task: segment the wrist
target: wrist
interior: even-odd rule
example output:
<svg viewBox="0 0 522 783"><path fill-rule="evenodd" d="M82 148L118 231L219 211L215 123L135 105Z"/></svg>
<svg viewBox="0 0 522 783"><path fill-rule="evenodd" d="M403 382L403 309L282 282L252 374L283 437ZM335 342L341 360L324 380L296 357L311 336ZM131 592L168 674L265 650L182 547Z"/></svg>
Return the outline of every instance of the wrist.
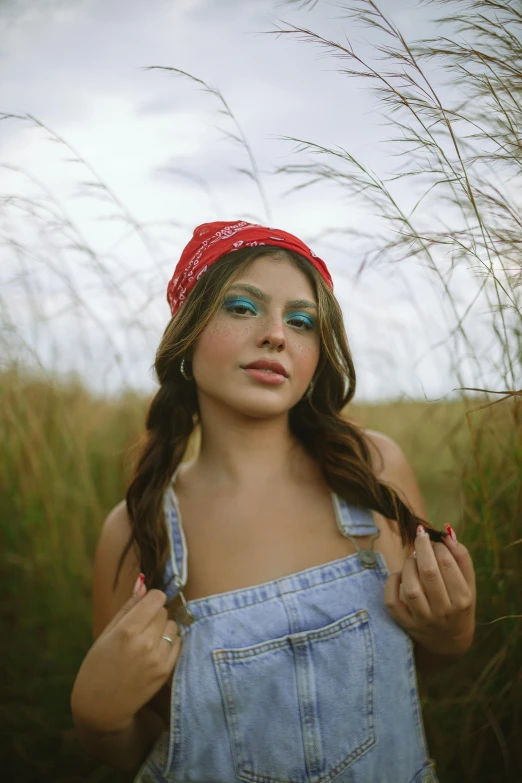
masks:
<svg viewBox="0 0 522 783"><path fill-rule="evenodd" d="M87 714L76 711L72 711L74 725L78 732L102 736L105 735L116 734L128 731L134 721L135 715L125 720L117 722L103 720Z"/></svg>
<svg viewBox="0 0 522 783"><path fill-rule="evenodd" d="M149 714L144 707L126 723L122 723L118 728L112 727L108 729L83 718L76 718L75 729L78 742L88 754L100 761L121 770L133 772L135 775L144 762L161 731L150 720Z"/></svg>
<svg viewBox="0 0 522 783"><path fill-rule="evenodd" d="M473 637L464 637L458 639L438 641L440 643L425 642L418 640L414 640L415 647L420 650L425 654L446 659L449 661L458 660L466 654L472 645Z"/></svg>

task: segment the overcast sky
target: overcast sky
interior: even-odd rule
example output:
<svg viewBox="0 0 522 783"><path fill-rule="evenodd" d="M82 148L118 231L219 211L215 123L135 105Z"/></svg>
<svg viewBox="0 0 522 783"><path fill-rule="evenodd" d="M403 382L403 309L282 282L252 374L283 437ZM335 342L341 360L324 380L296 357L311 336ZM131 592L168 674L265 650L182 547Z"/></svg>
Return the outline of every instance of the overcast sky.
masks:
<svg viewBox="0 0 522 783"><path fill-rule="evenodd" d="M127 385L150 392L156 388L149 367L170 314L164 294L181 250L200 222L241 218L258 221L296 233L328 264L343 311L358 376L357 401L408 396L433 399L449 393L458 384L451 364L457 362L469 385L477 385L476 369L455 353L456 345L433 348L449 331L449 310L433 280L418 264L382 265L354 278L361 260L359 249L343 236L325 234L326 228L373 227L374 216L327 183L295 193L288 192L296 180L273 172L281 166L304 161L281 136L292 136L327 146L341 145L383 175L397 165L380 141L387 136L367 83L340 76L337 61L321 56L317 48L290 38L260 34L282 23L293 23L341 41L345 35L369 53L371 33L337 18L340 9L320 1L312 10L263 0L48 0L0 3L0 112L35 118L52 133L27 120L8 119L0 123L0 195L38 200L38 217L29 215L28 202L10 202L0 211L0 239L3 328L15 353L61 371L75 367L93 390L117 391ZM269 206L268 215L254 182L235 169L250 165L245 150L225 137L220 129L235 132L232 121L219 113L220 101L189 80L148 66L167 66L185 70L220 91L239 122L259 167ZM432 32L433 10L407 0L387 0L381 4L408 40ZM77 154L88 163L132 217L145 227L146 235L128 229L119 207L98 189L79 184L94 180L92 173L73 160ZM452 285L459 285L459 308L464 309L477 286L470 272L456 272ZM488 328L479 302L472 331L487 357ZM71 145L75 153L50 140L53 133ZM397 192L407 204L412 196L405 183ZM52 220L70 220L68 231L48 224ZM84 250L71 249L72 237ZM85 250L86 245L99 256L98 261Z"/></svg>

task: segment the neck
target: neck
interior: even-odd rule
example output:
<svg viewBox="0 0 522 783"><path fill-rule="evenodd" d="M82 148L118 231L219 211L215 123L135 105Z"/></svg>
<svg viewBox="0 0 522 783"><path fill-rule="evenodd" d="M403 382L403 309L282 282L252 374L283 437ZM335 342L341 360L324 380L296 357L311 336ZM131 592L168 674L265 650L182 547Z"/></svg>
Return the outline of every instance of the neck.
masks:
<svg viewBox="0 0 522 783"><path fill-rule="evenodd" d="M219 415L201 415L201 441L199 453L192 464L194 471L208 489L226 491L252 490L269 482L280 483L289 480L298 481L309 480L318 473L318 466L291 432L287 413L281 416L261 419L239 414L229 409L220 409Z"/></svg>

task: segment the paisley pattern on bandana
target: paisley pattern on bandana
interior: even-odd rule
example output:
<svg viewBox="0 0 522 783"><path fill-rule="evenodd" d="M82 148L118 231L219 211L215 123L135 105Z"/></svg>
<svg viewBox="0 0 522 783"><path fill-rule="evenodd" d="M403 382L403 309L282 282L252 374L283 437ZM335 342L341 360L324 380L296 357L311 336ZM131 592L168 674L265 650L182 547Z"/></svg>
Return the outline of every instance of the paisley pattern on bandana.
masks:
<svg viewBox="0 0 522 783"><path fill-rule="evenodd" d="M298 252L312 263L321 274L331 289L333 289L333 283L325 263L300 240L292 234L276 229L244 221L220 222L201 224L194 231L192 238L184 249L167 288L167 299L173 316L186 300L187 296L205 271L220 258L243 247L254 247L273 244ZM239 232L244 232L244 238L234 239Z"/></svg>

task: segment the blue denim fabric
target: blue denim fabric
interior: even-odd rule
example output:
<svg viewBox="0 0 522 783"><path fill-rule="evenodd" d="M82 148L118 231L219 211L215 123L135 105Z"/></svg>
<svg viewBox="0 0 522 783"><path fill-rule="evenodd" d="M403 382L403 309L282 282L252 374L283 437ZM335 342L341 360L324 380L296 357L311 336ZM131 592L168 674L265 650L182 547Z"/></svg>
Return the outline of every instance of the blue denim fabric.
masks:
<svg viewBox="0 0 522 783"><path fill-rule="evenodd" d="M438 783L433 759L429 759L418 694L412 640L389 615L382 594L389 573L381 553L364 550L336 560L255 586L187 601L194 622L179 627L183 645L172 678L171 728L160 735L136 777L134 783L331 783ZM174 488L176 472L164 498L172 553L166 568L166 578L175 577L176 584L166 591L169 599L187 582L187 549ZM333 492L332 499L340 532L347 537L379 534L370 511L349 504Z"/></svg>

